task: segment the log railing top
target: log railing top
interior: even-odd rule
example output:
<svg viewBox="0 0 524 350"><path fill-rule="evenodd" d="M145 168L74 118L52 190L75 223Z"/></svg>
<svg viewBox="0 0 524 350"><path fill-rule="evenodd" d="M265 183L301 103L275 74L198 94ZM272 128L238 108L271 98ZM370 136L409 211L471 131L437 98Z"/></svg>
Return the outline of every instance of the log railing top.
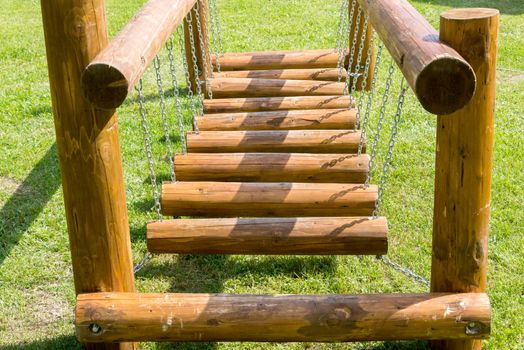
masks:
<svg viewBox="0 0 524 350"><path fill-rule="evenodd" d="M360 5L368 16L372 25L396 62L424 108L431 113L442 115L449 114L465 106L473 96L476 85L476 78L473 70L466 60L459 55L456 51L439 40L439 34L416 9L411 6L407 0L360 0Z"/></svg>
<svg viewBox="0 0 524 350"><path fill-rule="evenodd" d="M97 107L103 109L112 109L120 106L161 48L194 5L197 0L150 0L110 43L105 49L100 52L84 71L82 78L82 83L85 97Z"/></svg>

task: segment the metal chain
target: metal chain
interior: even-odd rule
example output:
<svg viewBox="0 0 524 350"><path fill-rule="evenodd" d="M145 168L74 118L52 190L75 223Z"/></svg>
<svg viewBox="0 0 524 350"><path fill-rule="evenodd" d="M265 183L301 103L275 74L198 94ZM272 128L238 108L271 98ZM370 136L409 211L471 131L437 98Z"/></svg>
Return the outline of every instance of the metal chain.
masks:
<svg viewBox="0 0 524 350"><path fill-rule="evenodd" d="M342 27L342 40L340 41L340 45L338 55L337 66L339 70L338 82L341 82L342 78L347 49L349 44L351 29L353 23L354 11L356 7L356 0L352 0L352 4L351 9L349 16L345 14L343 20L346 27ZM347 13L347 7L349 6L349 2L347 1L342 5L346 8L345 12Z"/></svg>
<svg viewBox="0 0 524 350"><path fill-rule="evenodd" d="M342 45L344 25L348 15L347 7L348 5L348 0L342 0L340 10L338 27L336 40L335 49L340 49Z"/></svg>
<svg viewBox="0 0 524 350"><path fill-rule="evenodd" d="M203 0L198 0L195 4L195 13L199 43L201 53L201 57L203 61L204 78L205 82L206 92L211 100L212 96L211 86L209 80L210 74L212 77L213 71L211 58L204 46L203 31L206 30L207 35L207 24L203 21L205 28L202 28L200 17L200 6L202 9L202 15L207 18L205 6L203 6Z"/></svg>
<svg viewBox="0 0 524 350"><path fill-rule="evenodd" d="M138 273L142 268L150 262L153 257L152 253L148 252L147 251L139 263L134 266L133 270L134 274Z"/></svg>
<svg viewBox="0 0 524 350"><path fill-rule="evenodd" d="M216 0L212 0L213 4L214 16L216 24L216 28L218 41L218 44L220 56L223 56L224 54L223 44L222 39L221 24L218 6Z"/></svg>
<svg viewBox="0 0 524 350"><path fill-rule="evenodd" d="M367 177L365 182L365 186L368 186L370 182L375 160L377 154L378 148L378 144L383 124L387 104L389 97L389 93L392 82L392 77L395 70L395 65L392 59L389 69L387 78L385 84L385 89L382 97L382 101L377 127L376 133L372 145L372 152L370 156L369 169Z"/></svg>
<svg viewBox="0 0 524 350"><path fill-rule="evenodd" d="M219 46L218 41L219 41L217 32L218 28L218 13L217 6L215 0L208 0L209 12L209 21L211 25L211 29L213 45L213 49L215 58L215 64L217 69L217 73L221 71L220 65L220 61Z"/></svg>
<svg viewBox="0 0 524 350"><path fill-rule="evenodd" d="M199 104L199 112L201 116L203 113L203 100L201 82L199 69L197 61L195 45L193 32L192 19L192 10L187 14L186 20L188 24L188 29L190 42L191 56L193 65L193 69L197 86L196 86ZM197 13L199 11L194 11ZM196 124L196 122L193 123Z"/></svg>
<svg viewBox="0 0 524 350"><path fill-rule="evenodd" d="M384 264L391 267L398 272L399 272L414 280L427 286L430 286L430 282L427 279L408 268L404 267L393 261L388 257L383 255L379 255L381 256L377 256L377 259L381 260Z"/></svg>
<svg viewBox="0 0 524 350"><path fill-rule="evenodd" d="M394 116L393 124L391 128L391 134L386 155L385 160L383 167L383 171L381 176L375 208L373 215L376 217L380 211L380 207L382 202L382 199L386 184L388 171L391 163L393 152L394 147L396 142L396 138L398 133L398 126L400 122L407 88L405 85L405 80L402 76L400 87L400 92L399 94L396 112Z"/></svg>
<svg viewBox="0 0 524 350"><path fill-rule="evenodd" d="M359 8L355 25L355 30L353 34L352 39L348 64L346 71L347 75L345 85L345 93L348 93L350 88L349 83L352 77L353 80L358 79L359 74L357 73L358 63L355 66L355 72L352 71L353 66L357 40L358 38L358 26L360 23L362 13L362 9Z"/></svg>
<svg viewBox="0 0 524 350"><path fill-rule="evenodd" d="M173 38L171 37L166 44L168 51L168 56L170 63L170 70L173 89L173 95L175 102L175 113L176 113L179 125L179 130L183 153L186 154L187 152L187 145L186 141L184 124L183 119L182 106L180 97L180 93L178 83L174 53L174 47ZM172 180L175 181L176 179Z"/></svg>
<svg viewBox="0 0 524 350"><path fill-rule="evenodd" d="M374 46L375 36L374 30L371 34L370 44L367 51L365 64L363 78L361 82L361 92L358 99L356 111L356 118L355 131L360 127L360 118L363 105L363 100L365 95L367 82L369 75L371 60L372 50ZM360 149L360 142L359 147ZM369 92L372 93L372 91Z"/></svg>
<svg viewBox="0 0 524 350"><path fill-rule="evenodd" d="M359 142L358 155L361 155L363 147L364 140L366 135L368 122L374 95L374 91L378 75L379 69L381 62L381 57L383 46L384 45L380 44L377 51L375 66L373 76L367 101L366 106L361 133L361 137Z"/></svg>
<svg viewBox="0 0 524 350"><path fill-rule="evenodd" d="M186 82L191 113L192 122L195 133L199 133L199 129L195 118L197 114L196 110L195 99L192 89L192 85L190 77L188 64L186 56L186 51L183 37L181 31L177 28L178 41L180 48L181 53L184 72Z"/></svg>
<svg viewBox="0 0 524 350"><path fill-rule="evenodd" d="M173 152L172 148L172 144L170 134L169 122L167 116L165 99L165 95L163 85L161 71L160 59L158 55L154 58L153 63L155 71L157 88L160 99L159 102L161 117L163 124L163 128L167 151L168 161L169 162L171 178L174 183L175 180L175 173Z"/></svg>
<svg viewBox="0 0 524 350"><path fill-rule="evenodd" d="M360 61L361 63L364 47L364 43L366 38L368 21L369 19L366 14L362 30L362 32L360 40L359 47L355 69L355 73L359 72L355 75L352 82L351 90L349 96L350 96L350 100L354 100L354 94L356 90L358 79L362 75L366 72L369 65L367 61L365 66L361 67ZM359 122L359 114L357 111L356 116L356 121L354 127L355 132L358 128ZM363 95L364 89L361 89L361 96ZM359 73L363 68L364 73ZM358 23L360 24L360 16L359 16ZM365 84L360 84L363 85L365 89ZM359 10L359 14L361 14Z"/></svg>
<svg viewBox="0 0 524 350"><path fill-rule="evenodd" d="M150 131L149 133L150 126L146 114L146 109L144 104L143 89L143 84L141 79L135 88L137 92L138 96L139 109L141 120L141 124L143 132L144 145L150 174L150 180L152 188L152 192L154 201L154 207L159 221L162 221L163 218L161 212L160 195L157 186L157 182L153 158L152 151Z"/></svg>

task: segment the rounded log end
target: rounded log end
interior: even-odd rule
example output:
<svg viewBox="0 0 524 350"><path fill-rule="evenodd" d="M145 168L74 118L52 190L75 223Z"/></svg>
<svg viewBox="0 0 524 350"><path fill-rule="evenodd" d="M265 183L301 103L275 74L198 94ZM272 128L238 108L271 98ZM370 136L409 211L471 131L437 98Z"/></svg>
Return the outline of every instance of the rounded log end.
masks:
<svg viewBox="0 0 524 350"><path fill-rule="evenodd" d="M82 84L84 95L88 101L92 103L96 107L102 109L114 109L120 106L127 97L129 89L129 83L123 74L115 67L102 63L92 63L84 70L82 77Z"/></svg>
<svg viewBox="0 0 524 350"><path fill-rule="evenodd" d="M476 87L476 77L473 68L466 62L450 56L445 56L435 60L425 67L419 75L415 84L415 91L418 98L423 107L432 114L444 115L452 113L464 107L470 101L474 94Z"/></svg>
<svg viewBox="0 0 524 350"><path fill-rule="evenodd" d="M491 8L457 8L455 9L451 9L442 13L440 18L447 20L451 20L460 21L464 20L487 19L493 17L499 16L499 10Z"/></svg>

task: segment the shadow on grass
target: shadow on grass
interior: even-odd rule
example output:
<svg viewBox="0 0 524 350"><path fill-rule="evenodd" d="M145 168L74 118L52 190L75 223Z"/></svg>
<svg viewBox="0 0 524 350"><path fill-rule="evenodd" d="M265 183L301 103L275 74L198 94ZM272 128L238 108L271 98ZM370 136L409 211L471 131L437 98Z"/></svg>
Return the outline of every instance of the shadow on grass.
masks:
<svg viewBox="0 0 524 350"><path fill-rule="evenodd" d="M524 2L521 0L500 0L496 1L490 0L412 0L415 2L428 4L433 4L445 6L449 6L453 8L476 7L495 8L499 10L502 14L517 15L524 13Z"/></svg>
<svg viewBox="0 0 524 350"><path fill-rule="evenodd" d="M15 191L0 210L0 265L4 261L13 247L18 243L22 236L36 219L48 202L58 189L61 183L57 153L56 142L48 150L45 155L41 158L22 183L19 184Z"/></svg>
<svg viewBox="0 0 524 350"><path fill-rule="evenodd" d="M75 336L60 336L60 337L27 343L8 345L4 346L0 346L0 350L17 350L21 349L30 350L42 350L46 349L53 350L71 350L82 349L81 344L77 340Z"/></svg>

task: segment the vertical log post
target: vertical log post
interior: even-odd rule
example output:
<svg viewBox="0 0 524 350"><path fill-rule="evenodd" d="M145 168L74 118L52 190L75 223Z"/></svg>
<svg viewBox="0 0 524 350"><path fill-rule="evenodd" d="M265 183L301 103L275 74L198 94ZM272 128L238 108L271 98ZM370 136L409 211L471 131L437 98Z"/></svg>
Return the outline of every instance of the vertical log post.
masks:
<svg viewBox="0 0 524 350"><path fill-rule="evenodd" d="M204 94L206 90L205 79L206 73L209 77L212 74L213 68L210 64L210 56L208 35L208 24L209 8L206 0L197 0L197 2L184 21L185 50L186 54L186 59L188 64L189 76L193 93L197 93L197 80L194 71L194 65L196 64L198 69L202 90ZM193 61L192 51L190 37L189 19L191 19L191 24L194 42L194 50L196 58L196 62ZM199 25L201 29L202 42L201 42L198 29ZM196 11L198 11L199 21L197 21ZM203 46L204 52L201 51Z"/></svg>
<svg viewBox="0 0 524 350"><path fill-rule="evenodd" d="M365 28L364 27L366 12L362 11L360 20L357 24L357 17L360 10L362 9L360 5L360 0L357 0L355 6L354 12L349 35L349 55L351 52L352 41L356 34L356 45L352 63L349 73L354 72L364 73L360 70L355 70L359 67L365 67L366 62L368 55L368 51L371 45L370 58L370 64L368 69L368 73L365 90L370 91L375 64L375 49L372 45L372 30L373 32L370 19ZM365 35L361 59L357 60L364 30L365 30ZM356 90L361 91L363 77L359 77L357 81ZM349 3L349 11L351 16L352 4L352 0ZM350 78L349 86L351 87L354 79ZM346 62L346 68L349 63L350 62Z"/></svg>
<svg viewBox="0 0 524 350"><path fill-rule="evenodd" d="M134 282L128 221L118 136L117 119L114 110L104 111L95 109L84 99L81 88L81 75L87 65L108 42L105 14L104 0L81 1L77 0L42 0L41 4L47 54L50 85L64 196L64 200L72 259L75 288L76 294L92 292L134 292ZM88 344L88 349L134 349L134 343Z"/></svg>
<svg viewBox="0 0 524 350"><path fill-rule="evenodd" d="M477 78L476 92L470 102L463 108L449 115L438 116L433 241L431 292L484 292L486 289L488 229L490 210L490 189L492 166L495 90L496 82L495 78L499 13L494 9L455 9L443 13L441 17L440 38L460 53L470 64L474 70ZM432 342L433 349L480 350L482 345L480 340L448 340Z"/></svg>

